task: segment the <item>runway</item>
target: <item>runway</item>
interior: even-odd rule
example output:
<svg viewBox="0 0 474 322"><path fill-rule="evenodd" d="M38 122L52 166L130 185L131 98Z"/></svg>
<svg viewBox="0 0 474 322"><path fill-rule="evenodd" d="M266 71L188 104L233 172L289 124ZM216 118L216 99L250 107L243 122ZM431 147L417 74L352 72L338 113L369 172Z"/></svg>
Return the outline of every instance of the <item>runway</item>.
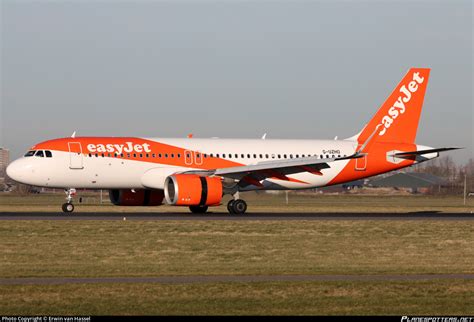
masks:
<svg viewBox="0 0 474 322"><path fill-rule="evenodd" d="M50 285L73 284L89 284L112 283L151 283L174 284L203 283L226 283L235 282L240 283L263 282L318 282L341 281L363 281L367 282L386 281L415 281L438 280L453 279L474 280L474 274L414 274L410 275L394 274L386 275L254 275L212 275L182 276L139 277L88 277L84 278L80 277L76 278L72 277L51 277L17 278L0 278L0 285Z"/></svg>
<svg viewBox="0 0 474 322"><path fill-rule="evenodd" d="M147 220L170 221L174 220L178 221L185 220L219 221L243 221L247 220L256 221L274 221L297 220L441 220L470 221L474 220L474 213L451 213L429 212L395 213L249 213L242 215L231 215L227 213L210 213L202 214L180 213L138 213L134 212L114 213L82 213L78 212L70 214L66 214L59 212L31 212L27 213L15 212L5 212L0 214L0 220Z"/></svg>

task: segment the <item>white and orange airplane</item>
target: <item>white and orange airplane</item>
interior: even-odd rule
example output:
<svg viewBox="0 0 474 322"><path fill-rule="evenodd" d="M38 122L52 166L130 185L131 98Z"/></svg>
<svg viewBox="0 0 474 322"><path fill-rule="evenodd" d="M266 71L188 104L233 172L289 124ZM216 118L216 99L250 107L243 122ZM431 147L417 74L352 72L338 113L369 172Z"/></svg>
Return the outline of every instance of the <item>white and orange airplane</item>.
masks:
<svg viewBox="0 0 474 322"><path fill-rule="evenodd" d="M193 213L205 213L209 206L220 205L225 194L233 195L227 206L230 214L244 214L248 204L239 198L239 191L305 189L338 184L372 176L406 167L438 157L440 152L457 148L433 148L415 144L415 138L430 71L425 68L411 68L370 121L359 134L345 140L287 140L253 139L206 139L190 138L172 139L125 137L72 137L49 140L35 145L21 158L11 163L7 169L8 176L18 182L41 187L64 188L67 195L67 201L62 208L65 213L75 210L72 201L76 188L97 189L108 189L112 204L124 206L156 206L165 203L176 206L188 206Z"/></svg>

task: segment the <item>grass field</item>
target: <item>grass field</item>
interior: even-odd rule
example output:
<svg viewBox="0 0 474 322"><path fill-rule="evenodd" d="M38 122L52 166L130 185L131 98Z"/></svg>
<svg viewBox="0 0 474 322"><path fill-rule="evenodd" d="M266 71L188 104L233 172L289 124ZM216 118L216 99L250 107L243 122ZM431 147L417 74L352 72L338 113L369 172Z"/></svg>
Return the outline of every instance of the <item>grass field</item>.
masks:
<svg viewBox="0 0 474 322"><path fill-rule="evenodd" d="M42 286L14 286L0 288L0 310L2 314L17 315L133 315L141 314L158 315L345 315L473 315L474 281L456 281L420 282L392 282L388 283L372 282L280 283L232 283L168 285L150 284L113 284Z"/></svg>
<svg viewBox="0 0 474 322"><path fill-rule="evenodd" d="M474 197L469 197L465 206L462 196L403 195L375 195L353 194L305 194L293 192L289 194L289 202L287 206L284 194L251 193L241 193L241 197L248 202L248 212L333 212L401 212L421 212L425 211L448 212L474 212ZM0 196L0 212L28 212L61 211L61 204L65 202L64 194L33 194L25 196L3 193ZM108 192L104 191L102 204L98 193L79 193L75 200L76 212L185 212L189 212L187 208L167 206L153 207L123 207L113 206L108 199ZM225 199L222 206L210 208L211 212L227 212ZM83 196L84 203L77 202L79 196Z"/></svg>
<svg viewBox="0 0 474 322"><path fill-rule="evenodd" d="M0 221L0 278L30 277L105 277L219 275L419 274L474 273L474 224L470 221L401 221L340 220L336 221ZM0 313L14 315L113 314L377 314L414 315L418 314L465 315L474 313L474 280L435 280L431 281L341 282L258 282L248 283L130 284L0 285ZM472 212L474 204L472 197L464 207L462 198L417 195L393 196L290 194L288 206L283 195L247 193L241 196L249 202L249 212L417 212L429 211L450 212ZM18 196L10 194L0 194L0 212L59 211L65 197L60 194ZM83 194L85 203L76 205L76 212L188 212L186 208L163 207L118 207L110 205L104 192L104 202L100 203L99 194ZM221 206L211 210L226 213L225 207Z"/></svg>
<svg viewBox="0 0 474 322"><path fill-rule="evenodd" d="M80 277L204 275L349 274L421 274L474 273L474 225L472 221L373 221L367 220L339 221L0 221L0 277ZM7 314L226 314L416 314L465 315L474 313L474 280L436 280L432 281L340 282L280 282L166 284L74 284L50 286L46 285L0 285L0 314Z"/></svg>

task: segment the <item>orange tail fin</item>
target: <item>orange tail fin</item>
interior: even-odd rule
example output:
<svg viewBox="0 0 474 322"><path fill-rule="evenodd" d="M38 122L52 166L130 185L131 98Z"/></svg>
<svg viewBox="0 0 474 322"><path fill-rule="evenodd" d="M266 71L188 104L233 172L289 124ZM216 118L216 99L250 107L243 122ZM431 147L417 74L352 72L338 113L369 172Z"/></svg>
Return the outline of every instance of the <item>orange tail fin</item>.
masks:
<svg viewBox="0 0 474 322"><path fill-rule="evenodd" d="M362 131L358 137L358 142L362 145L374 132L378 126L377 134L373 137L373 141L399 143L414 143L416 135L420 116L429 77L430 69L426 68L411 68L384 103L382 105L374 116Z"/></svg>

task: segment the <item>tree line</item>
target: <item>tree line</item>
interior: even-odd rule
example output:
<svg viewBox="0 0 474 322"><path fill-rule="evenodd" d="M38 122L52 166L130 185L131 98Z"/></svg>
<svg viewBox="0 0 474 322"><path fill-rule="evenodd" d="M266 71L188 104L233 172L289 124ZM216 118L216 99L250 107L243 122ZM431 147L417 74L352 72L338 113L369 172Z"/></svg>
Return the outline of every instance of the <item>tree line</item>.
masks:
<svg viewBox="0 0 474 322"><path fill-rule="evenodd" d="M464 189L464 182L466 177L467 185L467 193L474 192L474 159L470 158L465 165L457 165L453 160L451 156L446 156L438 158L412 166L411 171L419 173L426 173L440 177L446 180L447 184L443 186L441 192L444 193L461 193Z"/></svg>

